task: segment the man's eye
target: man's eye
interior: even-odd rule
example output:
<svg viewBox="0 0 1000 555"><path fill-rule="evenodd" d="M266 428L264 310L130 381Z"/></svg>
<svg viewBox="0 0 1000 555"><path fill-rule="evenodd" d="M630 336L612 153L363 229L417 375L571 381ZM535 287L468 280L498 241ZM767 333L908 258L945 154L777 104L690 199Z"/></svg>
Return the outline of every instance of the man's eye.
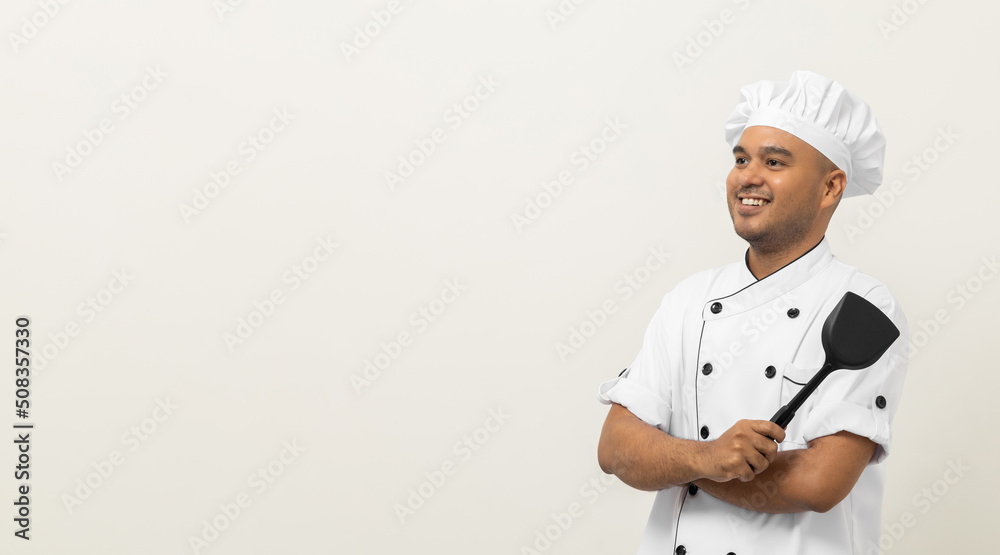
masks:
<svg viewBox="0 0 1000 555"><path fill-rule="evenodd" d="M778 161L779 160L769 159L771 160L767 160L766 164L773 167L777 166L782 165L782 162Z"/></svg>
<svg viewBox="0 0 1000 555"><path fill-rule="evenodd" d="M737 165L741 165L745 163L746 163L746 158L742 157L738 157L734 160Z"/></svg>

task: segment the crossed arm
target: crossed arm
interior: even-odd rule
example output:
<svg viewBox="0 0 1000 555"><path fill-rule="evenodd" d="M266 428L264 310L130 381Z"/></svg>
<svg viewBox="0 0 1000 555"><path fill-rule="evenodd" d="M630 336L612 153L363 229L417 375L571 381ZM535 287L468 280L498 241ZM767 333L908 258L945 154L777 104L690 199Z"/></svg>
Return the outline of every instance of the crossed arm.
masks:
<svg viewBox="0 0 1000 555"><path fill-rule="evenodd" d="M598 460L603 471L618 476L623 482L637 489L652 491L693 483L712 496L745 509L768 513L784 513L809 511L826 512L843 500L852 489L874 453L876 444L867 438L844 431L812 440L805 449L778 452L776 444L784 439L784 430L770 421L741 420L714 441L695 441L676 438L642 421L621 405L613 403L603 427L598 447Z"/></svg>

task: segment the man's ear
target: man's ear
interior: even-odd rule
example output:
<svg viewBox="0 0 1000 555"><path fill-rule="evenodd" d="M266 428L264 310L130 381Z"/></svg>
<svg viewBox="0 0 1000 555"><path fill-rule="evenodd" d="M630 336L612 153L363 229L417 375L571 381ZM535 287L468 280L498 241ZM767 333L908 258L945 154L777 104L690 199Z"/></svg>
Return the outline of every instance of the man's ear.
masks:
<svg viewBox="0 0 1000 555"><path fill-rule="evenodd" d="M846 173L831 164L832 168L822 177L822 186L824 191L823 206L836 206L840 200L846 187Z"/></svg>

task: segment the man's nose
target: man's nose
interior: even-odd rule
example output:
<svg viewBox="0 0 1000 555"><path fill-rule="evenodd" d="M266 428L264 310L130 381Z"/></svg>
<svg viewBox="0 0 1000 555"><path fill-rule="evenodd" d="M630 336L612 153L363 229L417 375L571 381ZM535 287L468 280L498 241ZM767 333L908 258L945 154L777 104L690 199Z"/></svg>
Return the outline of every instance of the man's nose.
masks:
<svg viewBox="0 0 1000 555"><path fill-rule="evenodd" d="M751 185L760 185L763 181L761 167L758 163L751 161L744 166L738 175L737 182L741 187Z"/></svg>

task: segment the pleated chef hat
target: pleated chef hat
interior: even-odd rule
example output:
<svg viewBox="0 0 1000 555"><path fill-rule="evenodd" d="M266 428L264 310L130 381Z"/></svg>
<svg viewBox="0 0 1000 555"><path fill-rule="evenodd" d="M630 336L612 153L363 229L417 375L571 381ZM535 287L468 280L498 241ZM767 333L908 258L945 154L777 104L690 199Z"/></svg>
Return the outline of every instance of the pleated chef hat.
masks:
<svg viewBox="0 0 1000 555"><path fill-rule="evenodd" d="M725 123L725 138L732 148L737 145L744 130L752 126L770 126L792 134L814 147L846 173L847 181L843 197L849 197L873 193L882 182L885 147L884 136L870 107L836 81L809 71L795 71L787 83L763 80L743 87L739 103Z"/></svg>

